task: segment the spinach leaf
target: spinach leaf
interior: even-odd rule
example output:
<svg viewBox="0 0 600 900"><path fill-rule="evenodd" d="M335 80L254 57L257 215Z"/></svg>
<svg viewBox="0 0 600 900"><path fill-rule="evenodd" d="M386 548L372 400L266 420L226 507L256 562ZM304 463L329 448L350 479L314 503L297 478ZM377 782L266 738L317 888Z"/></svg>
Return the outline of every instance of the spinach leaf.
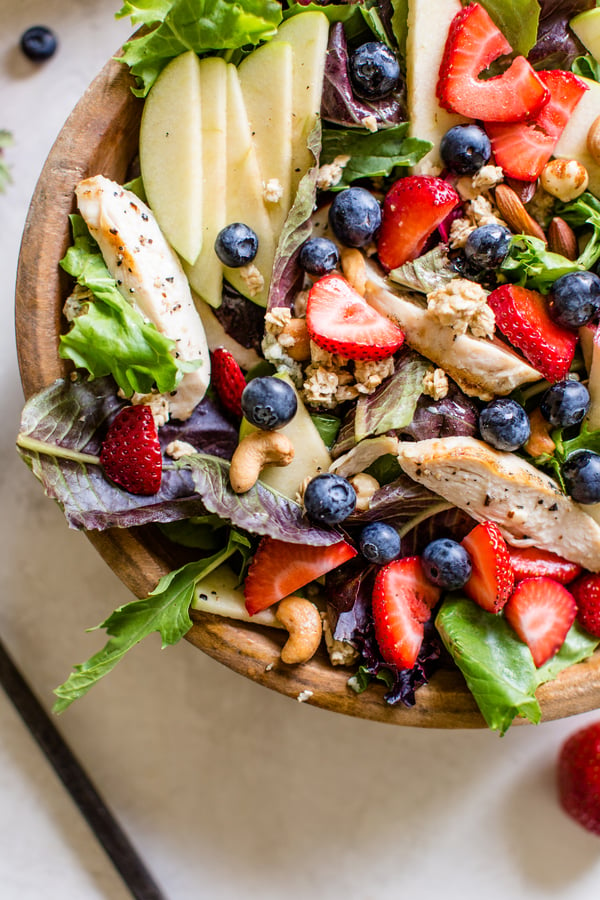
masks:
<svg viewBox="0 0 600 900"><path fill-rule="evenodd" d="M590 54L586 55L577 57L573 62L571 68L574 74L600 83L600 63Z"/></svg>
<svg viewBox="0 0 600 900"><path fill-rule="evenodd" d="M536 43L540 14L540 7L537 0L479 0L480 5L487 11L491 18L507 39L515 53L526 56ZM467 5L467 0L463 0L463 5Z"/></svg>
<svg viewBox="0 0 600 900"><path fill-rule="evenodd" d="M556 279L564 275L585 268L580 259L574 262L561 255L547 250L545 243L541 239L526 235L515 235L512 239L508 253L498 271L509 281L542 293L548 293Z"/></svg>
<svg viewBox="0 0 600 900"><path fill-rule="evenodd" d="M349 156L350 158L343 170L342 178L331 190L342 190L357 179L389 176L395 167L406 167L415 165L433 146L430 142L407 136L409 126L406 122L374 133L345 129L323 128L321 164L330 163L338 156Z"/></svg>

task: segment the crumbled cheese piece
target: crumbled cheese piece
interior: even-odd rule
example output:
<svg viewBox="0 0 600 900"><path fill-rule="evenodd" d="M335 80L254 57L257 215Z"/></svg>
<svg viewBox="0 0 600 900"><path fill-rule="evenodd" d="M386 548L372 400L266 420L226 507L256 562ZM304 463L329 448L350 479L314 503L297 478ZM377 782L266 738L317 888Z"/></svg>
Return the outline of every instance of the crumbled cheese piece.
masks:
<svg viewBox="0 0 600 900"><path fill-rule="evenodd" d="M265 318L265 333L278 337L292 317L290 309L283 307L276 307L266 313Z"/></svg>
<svg viewBox="0 0 600 900"><path fill-rule="evenodd" d="M168 456L176 460L177 460L185 456L197 454L199 451L192 445L188 442L176 439L168 444L165 451Z"/></svg>
<svg viewBox="0 0 600 900"><path fill-rule="evenodd" d="M305 689L298 694L297 699L300 703L304 702L308 700L312 697L314 692L311 690Z"/></svg>
<svg viewBox="0 0 600 900"><path fill-rule="evenodd" d="M327 649L331 663L335 666L345 666L352 665L357 659L359 655L356 649L349 642L336 640L333 636L327 614L321 611L321 617L323 625L323 632Z"/></svg>
<svg viewBox="0 0 600 900"><path fill-rule="evenodd" d="M370 394L387 378L393 374L394 370L394 360L392 356L381 360L369 360L363 361L357 360L354 365L354 376L358 389L359 393Z"/></svg>
<svg viewBox="0 0 600 900"><path fill-rule="evenodd" d="M240 275L247 286L249 291L250 297L256 296L264 287L264 277L260 271L253 262L239 269Z"/></svg>
<svg viewBox="0 0 600 900"><path fill-rule="evenodd" d="M476 337L491 337L494 332L495 321L493 312L487 303L487 295L484 289L476 283L468 280L458 278L426 295L428 308L442 325L450 326L457 334L464 334L469 328Z"/></svg>
<svg viewBox="0 0 600 900"><path fill-rule="evenodd" d="M378 125L376 117L373 115L369 115L361 118L361 124L369 131L373 133L378 132Z"/></svg>
<svg viewBox="0 0 600 900"><path fill-rule="evenodd" d="M271 178L263 185L263 196L265 201L269 203L278 203L283 196L283 187L280 181L276 178Z"/></svg>
<svg viewBox="0 0 600 900"><path fill-rule="evenodd" d="M346 155L340 155L335 157L332 163L321 165L317 174L317 180L316 185L318 190L327 190L338 184L342 177L344 168L350 160L350 156Z"/></svg>
<svg viewBox="0 0 600 900"><path fill-rule="evenodd" d="M422 389L424 394L431 397L435 400L443 399L447 396L449 388L448 377L442 368L437 368L432 370L428 370L423 377Z"/></svg>
<svg viewBox="0 0 600 900"><path fill-rule="evenodd" d="M286 374L290 377L297 389L301 388L304 379L301 364L291 358L280 344L277 337L271 334L266 333L263 338L261 346L264 358L269 362L273 364L278 372Z"/></svg>
<svg viewBox="0 0 600 900"><path fill-rule="evenodd" d="M482 193L494 187L505 179L502 167L491 165L485 165L472 177L472 186L478 193Z"/></svg>
<svg viewBox="0 0 600 900"><path fill-rule="evenodd" d="M468 218L460 218L454 220L451 225L449 237L449 245L451 249L460 249L464 248L468 237L475 229L475 227Z"/></svg>
<svg viewBox="0 0 600 900"><path fill-rule="evenodd" d="M501 218L497 215L497 211L490 200L482 194L472 199L468 206L466 211L468 216L477 227L488 224L505 224Z"/></svg>

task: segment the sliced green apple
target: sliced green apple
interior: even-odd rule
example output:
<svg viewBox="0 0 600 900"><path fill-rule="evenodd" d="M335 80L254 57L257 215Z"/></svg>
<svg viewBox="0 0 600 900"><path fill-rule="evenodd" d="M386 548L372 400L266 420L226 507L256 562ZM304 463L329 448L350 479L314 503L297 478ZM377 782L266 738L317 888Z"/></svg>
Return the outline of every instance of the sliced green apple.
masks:
<svg viewBox="0 0 600 900"><path fill-rule="evenodd" d="M201 139L202 128L200 70L199 58L192 50L173 59L158 77L145 102L141 121L139 147L141 172L148 201L165 236L173 248L189 263L194 263L202 247L202 212L203 170Z"/></svg>
<svg viewBox="0 0 600 900"><path fill-rule="evenodd" d="M222 299L223 266L214 250L216 236L226 223L227 160L226 155L227 81L227 64L221 57L208 57L199 62L201 101L201 146L203 165L202 188L202 248L193 266L184 266L190 283L196 294L213 307L221 306Z"/></svg>
<svg viewBox="0 0 600 900"><path fill-rule="evenodd" d="M197 585L191 605L192 609L242 621L251 622L277 628L284 628L276 617L274 609L266 609L252 616L246 610L244 595L242 590L239 586L239 579L225 564L208 575Z"/></svg>
<svg viewBox="0 0 600 900"><path fill-rule="evenodd" d="M573 17L569 22L569 26L575 34L588 50L596 59L600 60L600 8L594 8L585 11Z"/></svg>
<svg viewBox="0 0 600 900"><path fill-rule="evenodd" d="M600 113L600 83L584 78L582 79L588 88L571 115L567 124L555 147L554 156L557 157L577 160L587 169L589 177L589 190L596 195L600 194L600 166L594 159L587 148L587 138L590 127Z"/></svg>

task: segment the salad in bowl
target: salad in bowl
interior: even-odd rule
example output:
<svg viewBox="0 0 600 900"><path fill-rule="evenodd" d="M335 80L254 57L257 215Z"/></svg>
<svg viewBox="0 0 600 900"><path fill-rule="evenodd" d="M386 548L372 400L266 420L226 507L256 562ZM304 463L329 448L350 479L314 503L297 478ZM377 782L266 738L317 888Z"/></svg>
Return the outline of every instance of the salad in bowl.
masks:
<svg viewBox="0 0 600 900"><path fill-rule="evenodd" d="M600 202L600 11L590 2L462 3L458 0L334 3L168 1L126 3L120 14L143 26L109 68L121 109L100 124L105 155L92 153L60 183L69 236L50 262L57 289L51 305L36 313L32 274L34 224L26 227L18 289L17 325L21 357L33 358L25 311L48 317L58 377L39 386L29 377L17 449L74 528L84 529L100 547L114 541L126 569L126 544L147 549L149 589L131 572L126 579L139 596L103 621L109 641L56 690L58 712L85 693L146 635L158 631L165 646L185 637L258 680L312 703L392 721L439 725L434 709L465 695L479 719L456 717L454 724L484 723L503 734L516 718L540 722L544 690L586 695L587 709L597 705L600 629ZM53 154L65 152L67 137L60 137Z"/></svg>

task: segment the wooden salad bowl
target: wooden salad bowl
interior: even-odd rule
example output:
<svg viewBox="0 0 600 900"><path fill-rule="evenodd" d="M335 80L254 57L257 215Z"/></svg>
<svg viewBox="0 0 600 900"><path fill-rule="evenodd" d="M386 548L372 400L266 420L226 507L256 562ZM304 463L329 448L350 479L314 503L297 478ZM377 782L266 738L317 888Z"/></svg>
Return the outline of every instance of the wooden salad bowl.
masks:
<svg viewBox="0 0 600 900"><path fill-rule="evenodd" d="M79 180L99 173L123 183L137 152L141 102L131 93L131 79L124 65L112 59L90 85L63 127L44 166L32 200L22 240L16 291L16 334L21 378L26 399L67 372L67 364L58 358L58 336L63 326L61 308L70 291L70 279L58 266L70 242L68 215L75 210L74 189ZM394 724L442 728L474 728L486 725L458 669L439 669L428 685L418 690L415 708L385 705L382 686L374 685L358 696L346 684L351 670L332 667L324 650L305 665L291 667L281 663L278 655L285 636L277 630L248 625L212 615L195 613L193 626L186 638L194 645L233 670L293 698L306 696L309 703L333 711ZM152 526L86 533L93 545L126 586L138 597L146 596L176 563ZM589 660L563 672L557 680L541 687L538 692L544 720L557 719L600 707L600 651Z"/></svg>

